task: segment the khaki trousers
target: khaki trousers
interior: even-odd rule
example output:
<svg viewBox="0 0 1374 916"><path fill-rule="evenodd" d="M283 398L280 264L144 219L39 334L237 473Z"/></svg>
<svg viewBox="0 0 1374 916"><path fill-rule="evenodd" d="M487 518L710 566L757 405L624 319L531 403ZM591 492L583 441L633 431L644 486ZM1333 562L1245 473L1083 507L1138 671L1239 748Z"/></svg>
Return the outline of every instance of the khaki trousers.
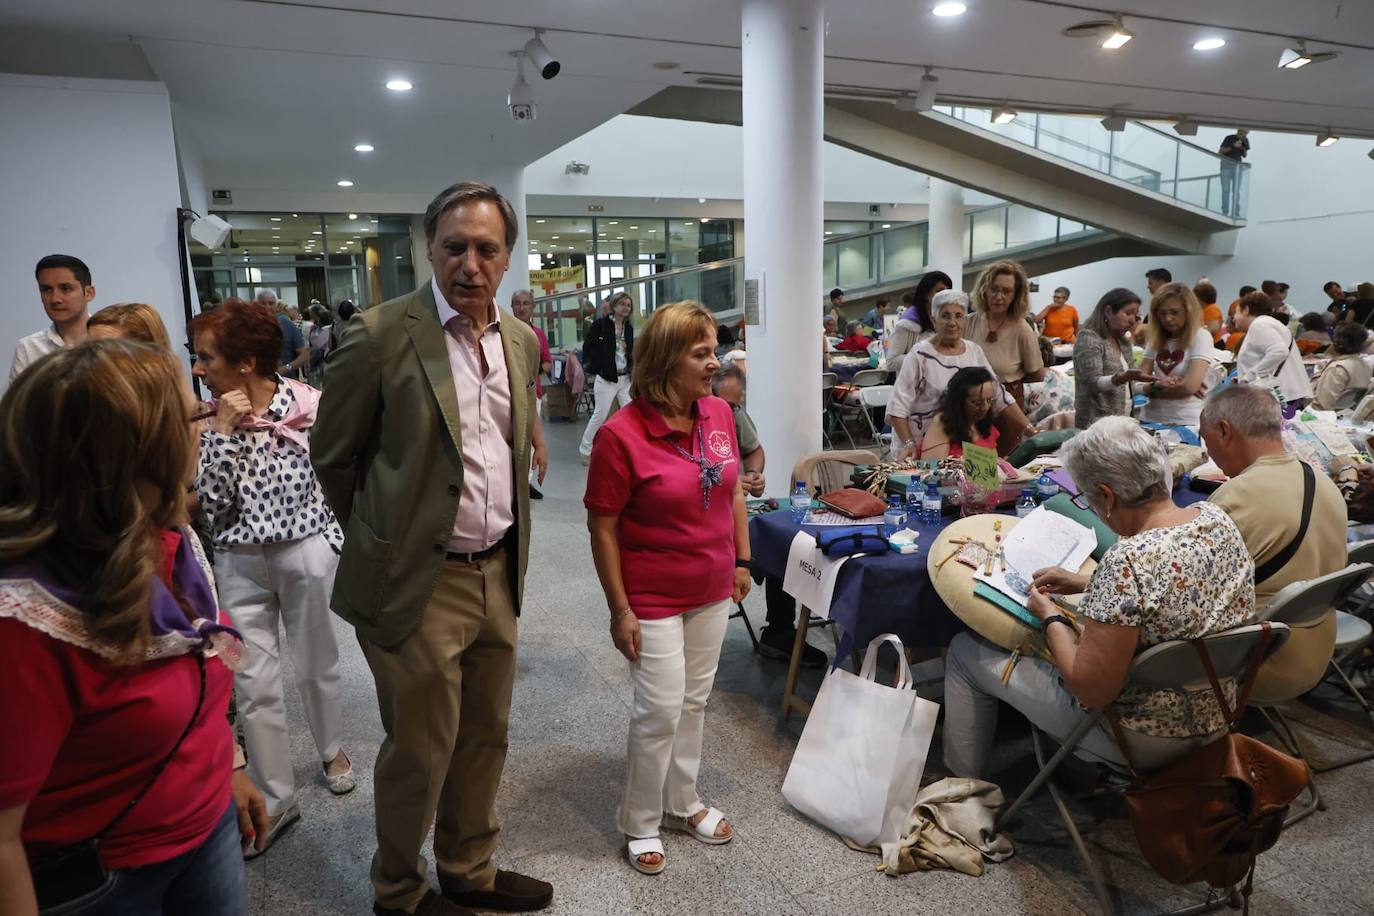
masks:
<svg viewBox="0 0 1374 916"><path fill-rule="evenodd" d="M461 892L484 886L496 875L491 859L498 842L499 824L493 807L507 751L507 729L514 676L517 629L505 550L472 564L448 560L417 628L393 652L359 640L375 679L385 737L376 761L374 780L378 848L370 872L378 905L411 911L428 890L427 863L419 850L433 825L436 868L442 890Z"/></svg>

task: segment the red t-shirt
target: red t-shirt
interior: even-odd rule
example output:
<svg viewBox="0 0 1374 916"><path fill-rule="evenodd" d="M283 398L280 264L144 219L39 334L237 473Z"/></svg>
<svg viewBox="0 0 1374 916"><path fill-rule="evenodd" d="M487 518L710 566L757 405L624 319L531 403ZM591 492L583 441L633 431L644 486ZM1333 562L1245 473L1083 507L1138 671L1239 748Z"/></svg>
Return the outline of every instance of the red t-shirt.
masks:
<svg viewBox="0 0 1374 916"><path fill-rule="evenodd" d="M544 331L537 326L531 324L530 326L536 337L539 343L541 368L543 363L552 362L552 356L548 340ZM544 395L544 390L538 376L542 375L542 367L540 372L536 374L536 397L541 399Z"/></svg>
<svg viewBox="0 0 1374 916"><path fill-rule="evenodd" d="M619 411L599 429L593 445L584 504L591 513L618 517L617 532L623 581L632 610L642 619L665 619L726 598L732 594L735 556L733 501L739 472L738 447L732 410L725 400L712 396L696 401L693 408L696 419L691 435L672 430L660 411L641 398L634 399L628 409ZM709 509L703 509L699 466L683 457L670 443L674 442L694 456L699 454L699 441L704 442L707 461L723 463L721 485L712 488Z"/></svg>
<svg viewBox="0 0 1374 916"><path fill-rule="evenodd" d="M91 837L104 829L143 786L189 722L199 694L199 673L194 656L182 655L131 666L116 666L94 652L53 637L16 618L15 593L0 591L0 721L7 736L0 758L0 811L28 803L21 838L31 859ZM195 726L150 791L101 845L103 862L112 869L155 864L199 847L214 829L229 803L233 745L226 714L233 677L218 657L206 658L206 692Z"/></svg>

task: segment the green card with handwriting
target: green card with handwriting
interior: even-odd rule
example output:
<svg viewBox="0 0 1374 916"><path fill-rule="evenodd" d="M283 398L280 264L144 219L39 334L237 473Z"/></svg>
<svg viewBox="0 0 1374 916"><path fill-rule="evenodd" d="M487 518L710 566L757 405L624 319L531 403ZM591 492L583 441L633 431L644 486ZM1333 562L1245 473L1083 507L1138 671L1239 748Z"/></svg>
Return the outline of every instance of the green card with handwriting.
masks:
<svg viewBox="0 0 1374 916"><path fill-rule="evenodd" d="M997 457L996 451L967 442L962 444L963 452L963 461L966 478L981 487L994 490L999 484Z"/></svg>

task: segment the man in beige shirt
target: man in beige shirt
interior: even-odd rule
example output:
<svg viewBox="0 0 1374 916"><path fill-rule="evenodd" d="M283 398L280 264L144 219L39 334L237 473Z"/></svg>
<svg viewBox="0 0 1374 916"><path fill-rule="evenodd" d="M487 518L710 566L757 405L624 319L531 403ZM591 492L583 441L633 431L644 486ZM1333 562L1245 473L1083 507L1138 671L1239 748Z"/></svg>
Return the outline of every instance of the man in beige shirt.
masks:
<svg viewBox="0 0 1374 916"><path fill-rule="evenodd" d="M1230 479L1210 499L1228 513L1236 524L1256 565L1256 608L1263 608L1283 586L1340 570L1347 565L1346 538L1347 510L1340 492L1326 474L1315 471L1313 499L1309 524L1292 557L1269 575L1263 568L1296 538L1302 523L1304 472L1298 459L1287 453L1281 438L1282 419L1277 402L1268 390L1239 384L1222 390L1207 400L1200 418L1201 433L1212 459ZM1334 648L1336 626L1334 610L1310 626L1295 629L1288 643L1263 666L1252 693L1256 703L1287 701L1314 687L1323 675Z"/></svg>

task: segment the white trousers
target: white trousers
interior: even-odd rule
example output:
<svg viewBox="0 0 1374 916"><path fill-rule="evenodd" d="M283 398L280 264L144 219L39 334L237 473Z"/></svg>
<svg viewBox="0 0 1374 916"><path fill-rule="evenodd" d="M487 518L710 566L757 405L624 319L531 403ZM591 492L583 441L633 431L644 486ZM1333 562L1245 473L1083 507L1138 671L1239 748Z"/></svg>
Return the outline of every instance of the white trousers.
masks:
<svg viewBox="0 0 1374 916"><path fill-rule="evenodd" d="M595 435L610 414L613 403L617 401L622 408L628 405L631 399L629 391L630 382L629 373L621 373L617 382L609 382L597 375L594 380L594 411L589 421L580 446L580 453L584 456L590 456Z"/></svg>
<svg viewBox="0 0 1374 916"><path fill-rule="evenodd" d="M284 626L298 689L321 762L328 763L339 753L341 728L339 659L329 604L338 557L321 534L283 543L216 548L216 579L222 606L246 642L245 667L235 676L236 704L246 743L251 774L265 796L269 816L283 813L294 800L294 782L282 681L279 624Z"/></svg>
<svg viewBox="0 0 1374 916"><path fill-rule="evenodd" d="M641 658L631 666L635 691L628 736L628 762L625 792L618 814L618 828L629 838L657 837L663 813L689 818L704 808L696 790L703 740L704 710L713 686L731 602L727 599L663 620L641 620Z"/></svg>

